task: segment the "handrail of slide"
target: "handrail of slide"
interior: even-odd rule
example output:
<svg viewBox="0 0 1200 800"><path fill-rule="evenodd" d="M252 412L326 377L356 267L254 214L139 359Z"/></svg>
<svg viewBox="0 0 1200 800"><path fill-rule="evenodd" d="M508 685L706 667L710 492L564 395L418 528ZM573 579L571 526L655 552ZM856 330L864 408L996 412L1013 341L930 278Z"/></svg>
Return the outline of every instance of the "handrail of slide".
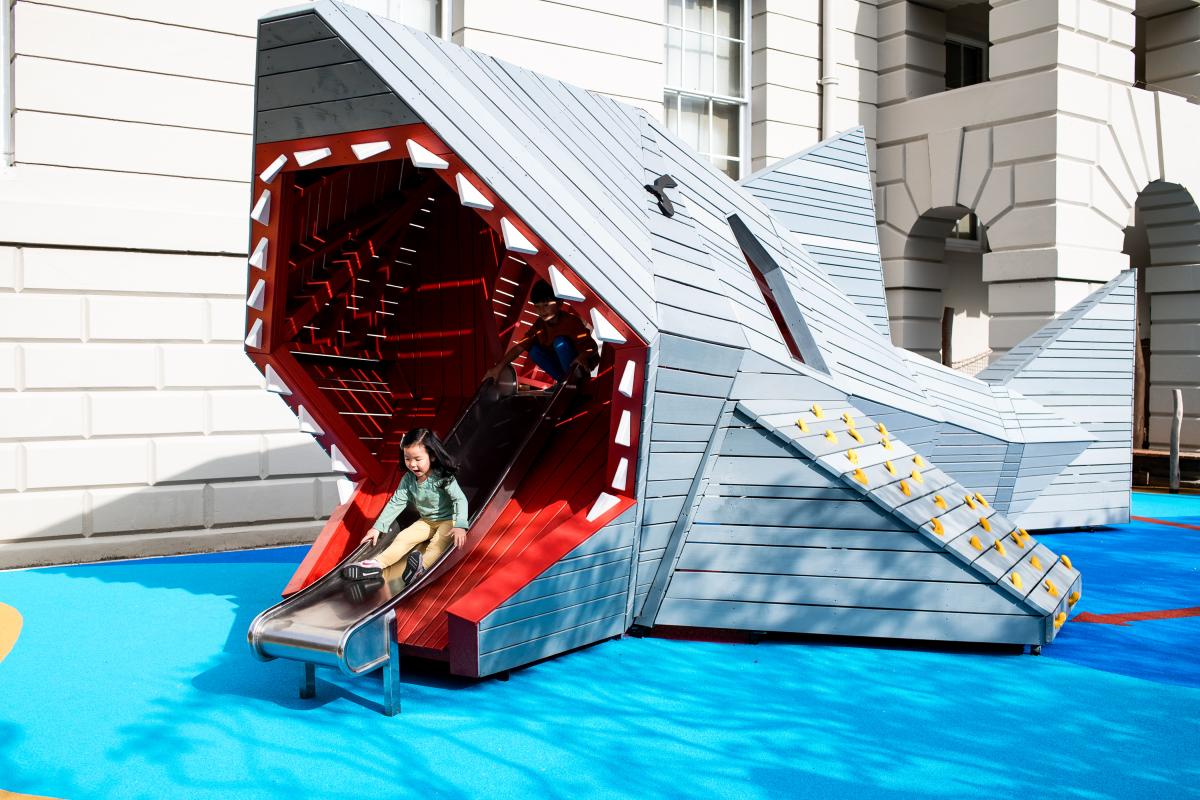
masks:
<svg viewBox="0 0 1200 800"><path fill-rule="evenodd" d="M358 598L346 597L354 591L341 576L341 567L385 549L387 536L374 546L361 545L318 580L257 615L246 634L253 654L263 661L282 658L337 667L347 675L365 674L388 660L388 637L393 635L383 622L389 611L431 583L469 552L500 514L529 465L541 449L537 444L550 434L546 421L555 421L575 393L576 381L563 382L552 394L496 397L496 389L490 381L481 386L447 437L447 443L489 434L488 429L475 427L493 422L482 406L511 402L531 402L544 396L545 403L490 483L481 485L466 545L461 548L452 547L416 582L405 587L396 576Z"/></svg>

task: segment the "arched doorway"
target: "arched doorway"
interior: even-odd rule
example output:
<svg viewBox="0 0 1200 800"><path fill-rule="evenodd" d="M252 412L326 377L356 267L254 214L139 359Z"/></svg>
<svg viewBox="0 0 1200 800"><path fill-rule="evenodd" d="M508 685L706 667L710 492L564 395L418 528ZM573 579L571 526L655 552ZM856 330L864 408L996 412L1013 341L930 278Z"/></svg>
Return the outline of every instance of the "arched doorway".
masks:
<svg viewBox="0 0 1200 800"><path fill-rule="evenodd" d="M983 254L987 251L986 230L971 210L960 205L932 209L921 215L910 232L905 245L905 260L923 267L930 280L930 290L917 294L909 293L898 305L913 318L926 320L927 334L922 340L921 354L952 368L974 374L988 365L989 345L988 287L983 280Z"/></svg>
<svg viewBox="0 0 1200 800"><path fill-rule="evenodd" d="M1169 445L1174 389L1182 389L1184 416L1180 447L1186 450L1200 450L1200 211L1192 194L1182 185L1157 179L1146 186L1137 197L1133 226L1126 229L1125 252L1129 254L1131 266L1138 270L1138 336L1143 362L1135 388L1134 446L1165 450Z"/></svg>

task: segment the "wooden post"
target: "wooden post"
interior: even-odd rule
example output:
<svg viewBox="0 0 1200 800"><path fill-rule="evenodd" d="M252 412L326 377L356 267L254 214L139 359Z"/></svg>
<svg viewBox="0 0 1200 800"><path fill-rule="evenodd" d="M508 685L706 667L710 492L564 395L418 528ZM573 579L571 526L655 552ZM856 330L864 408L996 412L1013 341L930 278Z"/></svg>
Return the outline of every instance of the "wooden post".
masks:
<svg viewBox="0 0 1200 800"><path fill-rule="evenodd" d="M1143 351L1143 341L1135 340L1134 346L1135 356L1134 396L1133 409L1133 431L1132 448L1139 449L1146 447L1147 434L1146 413L1148 394L1148 384L1146 372L1146 362Z"/></svg>
<svg viewBox="0 0 1200 800"><path fill-rule="evenodd" d="M952 345L952 339L954 312L953 307L945 307L943 313L941 325L941 363L945 366L952 367L953 358Z"/></svg>
<svg viewBox="0 0 1200 800"><path fill-rule="evenodd" d="M1173 412L1170 437L1170 471L1169 476L1171 493L1178 493L1180 489L1180 474L1179 455L1183 412L1182 393L1181 388L1172 390L1173 398Z"/></svg>

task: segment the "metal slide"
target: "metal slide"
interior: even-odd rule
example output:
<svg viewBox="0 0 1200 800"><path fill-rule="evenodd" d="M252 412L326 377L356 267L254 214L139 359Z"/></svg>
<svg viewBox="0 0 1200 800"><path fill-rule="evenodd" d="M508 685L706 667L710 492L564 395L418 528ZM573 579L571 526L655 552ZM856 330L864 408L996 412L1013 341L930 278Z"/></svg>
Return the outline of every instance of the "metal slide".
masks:
<svg viewBox="0 0 1200 800"><path fill-rule="evenodd" d="M417 518L411 510L404 513L374 547L360 546L322 578L258 615L249 628L248 639L253 653L262 660L284 658L306 663L306 685L311 693L311 665L335 666L350 675L360 675L384 664L389 657L395 606L432 582L466 554L487 532L517 488L532 461L537 457L576 392L576 381L568 381L548 392L517 392L515 378L509 373L509 380L483 384L447 438L447 448L460 462L458 478L472 512L467 542L462 548L451 547L425 575L408 587L402 582L403 561L386 570L382 581L366 582L345 581L339 574L342 565L381 553L397 532Z"/></svg>

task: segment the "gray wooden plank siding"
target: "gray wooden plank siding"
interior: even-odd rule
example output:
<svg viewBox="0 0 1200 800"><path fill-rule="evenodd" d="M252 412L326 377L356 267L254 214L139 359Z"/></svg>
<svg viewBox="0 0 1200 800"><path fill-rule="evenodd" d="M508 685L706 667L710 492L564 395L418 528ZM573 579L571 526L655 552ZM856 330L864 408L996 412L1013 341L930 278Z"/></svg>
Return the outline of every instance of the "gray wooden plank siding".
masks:
<svg viewBox="0 0 1200 800"><path fill-rule="evenodd" d="M878 234L875 222L874 193L866 159L865 142L860 129L855 129L781 161L745 179L741 185L766 206L783 226L797 236L807 251L840 289L858 306L883 336L891 337L878 246ZM836 181L830 173L829 166L837 167Z"/></svg>
<svg viewBox="0 0 1200 800"><path fill-rule="evenodd" d="M631 556L635 530L634 515L631 509L598 531L480 621L478 638L480 675L488 675L622 633L625 628L625 611L629 588Z"/></svg>
<svg viewBox="0 0 1200 800"><path fill-rule="evenodd" d="M1120 275L1019 344L979 376L1012 392L1017 418L1025 434L1069 420L1090 432L1092 441L1080 443L1076 452L1028 449L1039 460L1023 463L1013 491L1013 510L1018 522L1028 528L1055 528L1128 522L1131 481L1132 407L1136 295L1134 274L1131 270Z"/></svg>
<svg viewBox="0 0 1200 800"><path fill-rule="evenodd" d="M665 602L659 616L659 624L669 625L711 627L709 620L720 619L727 628L747 630L939 641L1022 643L1045 642L1042 619L1030 616L886 610L711 600L671 599Z"/></svg>
<svg viewBox="0 0 1200 800"><path fill-rule="evenodd" d="M386 83L346 45L317 14L310 13L263 23L259 28L256 97L255 140L260 143L286 140L419 122L416 113L388 87Z"/></svg>
<svg viewBox="0 0 1200 800"><path fill-rule="evenodd" d="M657 329L647 312L652 298L643 220L630 215L612 198L613 188L595 183L580 163L591 157L586 147L567 152L561 164L541 148L544 119L539 117L532 129L519 130L508 121L507 113L517 113L506 98L483 90L495 81L469 80L467 73L482 73L477 63L451 54L456 48L391 22L379 20L351 7L321 1L314 7L345 40L484 181L488 183L545 242L571 264L596 292L648 342ZM645 191L639 186L621 186L616 193L631 195ZM584 192L575 187L586 184Z"/></svg>

